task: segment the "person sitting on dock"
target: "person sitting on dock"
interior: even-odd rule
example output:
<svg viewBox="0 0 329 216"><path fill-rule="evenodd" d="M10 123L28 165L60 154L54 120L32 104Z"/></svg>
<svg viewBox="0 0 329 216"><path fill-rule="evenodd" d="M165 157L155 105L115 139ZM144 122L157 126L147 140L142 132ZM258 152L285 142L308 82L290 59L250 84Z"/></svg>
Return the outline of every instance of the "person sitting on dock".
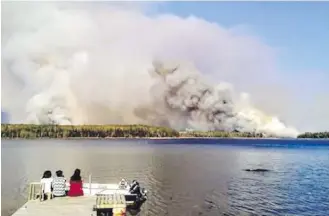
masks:
<svg viewBox="0 0 329 216"><path fill-rule="evenodd" d="M141 193L139 184L136 180L135 185L134 183L131 189L130 188L130 193L132 194L136 194L139 198L141 195Z"/></svg>
<svg viewBox="0 0 329 216"><path fill-rule="evenodd" d="M42 180L41 178L41 182L43 185L42 190L42 194L43 200L50 199L52 198L52 182L53 180L52 175L50 170L46 170L43 175Z"/></svg>
<svg viewBox="0 0 329 216"><path fill-rule="evenodd" d="M130 187L129 191L133 191L132 190L136 185L137 181L135 180L133 180L131 185L130 186Z"/></svg>
<svg viewBox="0 0 329 216"><path fill-rule="evenodd" d="M83 181L82 181L80 173L81 173L80 169L76 169L70 180L70 189L68 193L68 196L83 196L84 194L82 189L83 185Z"/></svg>
<svg viewBox="0 0 329 216"><path fill-rule="evenodd" d="M52 185L53 189L53 196L56 197L62 197L66 195L66 190L65 192L66 184L66 180L63 175L63 172L60 170L56 171L56 173L57 176L53 179Z"/></svg>
<svg viewBox="0 0 329 216"><path fill-rule="evenodd" d="M126 189L128 186L128 182L124 179L122 179L119 183L119 189Z"/></svg>
<svg viewBox="0 0 329 216"><path fill-rule="evenodd" d="M141 191L141 198L142 196L144 200L145 199L146 201L147 197L147 191L144 187Z"/></svg>

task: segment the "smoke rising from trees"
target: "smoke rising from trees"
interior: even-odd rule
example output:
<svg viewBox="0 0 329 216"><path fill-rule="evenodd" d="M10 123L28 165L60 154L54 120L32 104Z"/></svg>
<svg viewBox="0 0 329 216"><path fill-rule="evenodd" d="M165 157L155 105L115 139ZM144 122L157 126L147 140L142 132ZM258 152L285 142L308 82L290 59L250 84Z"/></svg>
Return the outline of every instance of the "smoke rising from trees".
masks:
<svg viewBox="0 0 329 216"><path fill-rule="evenodd" d="M12 122L73 124L129 124L136 123L153 124L181 129L190 128L201 130L231 130L263 132L280 136L297 136L297 131L281 122L278 118L265 113L254 107L247 93L239 93L232 84L220 81L221 76L224 80L229 76L236 77L239 88L244 86L244 76L252 76L256 80L261 79L265 82L274 76L259 77L260 70L271 73L274 64L271 48L249 36L236 34L231 30L195 17L182 18L172 15L165 14L152 17L144 15L142 11L131 8L127 9L106 3L55 3L3 2L2 15L2 105L10 114Z"/></svg>

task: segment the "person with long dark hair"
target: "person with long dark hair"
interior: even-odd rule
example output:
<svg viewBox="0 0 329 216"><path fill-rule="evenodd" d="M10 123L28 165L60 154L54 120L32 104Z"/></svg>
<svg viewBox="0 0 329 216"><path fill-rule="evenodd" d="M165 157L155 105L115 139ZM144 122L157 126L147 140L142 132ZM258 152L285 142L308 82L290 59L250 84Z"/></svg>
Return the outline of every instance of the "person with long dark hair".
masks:
<svg viewBox="0 0 329 216"><path fill-rule="evenodd" d="M70 179L70 189L68 193L68 196L83 196L84 194L82 189L83 185L83 183L80 173L81 175L81 173L80 169L76 169Z"/></svg>
<svg viewBox="0 0 329 216"><path fill-rule="evenodd" d="M50 170L46 170L43 174L43 175L40 182L42 183L42 190L43 196L43 200L50 198L52 198L52 184L53 180L52 175Z"/></svg>
<svg viewBox="0 0 329 216"><path fill-rule="evenodd" d="M56 176L53 180L52 184L53 188L53 196L56 197L62 197L66 195L66 190L65 192L66 184L66 180L64 176L62 171L61 170L57 170L59 171L56 171Z"/></svg>

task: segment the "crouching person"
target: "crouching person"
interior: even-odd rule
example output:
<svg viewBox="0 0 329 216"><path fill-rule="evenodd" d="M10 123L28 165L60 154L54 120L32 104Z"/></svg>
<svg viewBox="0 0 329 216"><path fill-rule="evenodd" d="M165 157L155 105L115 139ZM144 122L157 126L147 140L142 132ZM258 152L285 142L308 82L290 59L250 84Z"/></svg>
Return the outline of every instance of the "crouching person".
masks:
<svg viewBox="0 0 329 216"><path fill-rule="evenodd" d="M128 182L124 179L122 179L119 183L119 189L127 189L128 185Z"/></svg>
<svg viewBox="0 0 329 216"><path fill-rule="evenodd" d="M132 194L136 194L138 198L139 197L141 196L141 194L140 187L138 182L136 181L134 181L130 189L130 193Z"/></svg>

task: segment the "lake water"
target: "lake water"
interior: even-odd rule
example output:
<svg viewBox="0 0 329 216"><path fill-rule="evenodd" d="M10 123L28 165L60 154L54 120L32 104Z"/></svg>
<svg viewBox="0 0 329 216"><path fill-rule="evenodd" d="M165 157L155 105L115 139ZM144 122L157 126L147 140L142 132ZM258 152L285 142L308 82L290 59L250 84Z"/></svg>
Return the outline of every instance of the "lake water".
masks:
<svg viewBox="0 0 329 216"><path fill-rule="evenodd" d="M117 182L123 177L130 180L137 179L149 192L149 199L144 205L139 215L180 216L206 215L210 216L215 215L313 215L329 216L329 141L264 140L211 139L213 140L195 139L193 140L30 140L2 140L2 149L1 158L2 162L1 197L2 206L1 215L10 215L25 202L29 182L39 180L44 170L49 169L53 171L60 169L64 170L64 175L69 178L75 168L81 168L84 179L88 179L88 174L92 174L94 182L105 183ZM266 168L273 171L265 173L255 173L242 171L248 168Z"/></svg>

